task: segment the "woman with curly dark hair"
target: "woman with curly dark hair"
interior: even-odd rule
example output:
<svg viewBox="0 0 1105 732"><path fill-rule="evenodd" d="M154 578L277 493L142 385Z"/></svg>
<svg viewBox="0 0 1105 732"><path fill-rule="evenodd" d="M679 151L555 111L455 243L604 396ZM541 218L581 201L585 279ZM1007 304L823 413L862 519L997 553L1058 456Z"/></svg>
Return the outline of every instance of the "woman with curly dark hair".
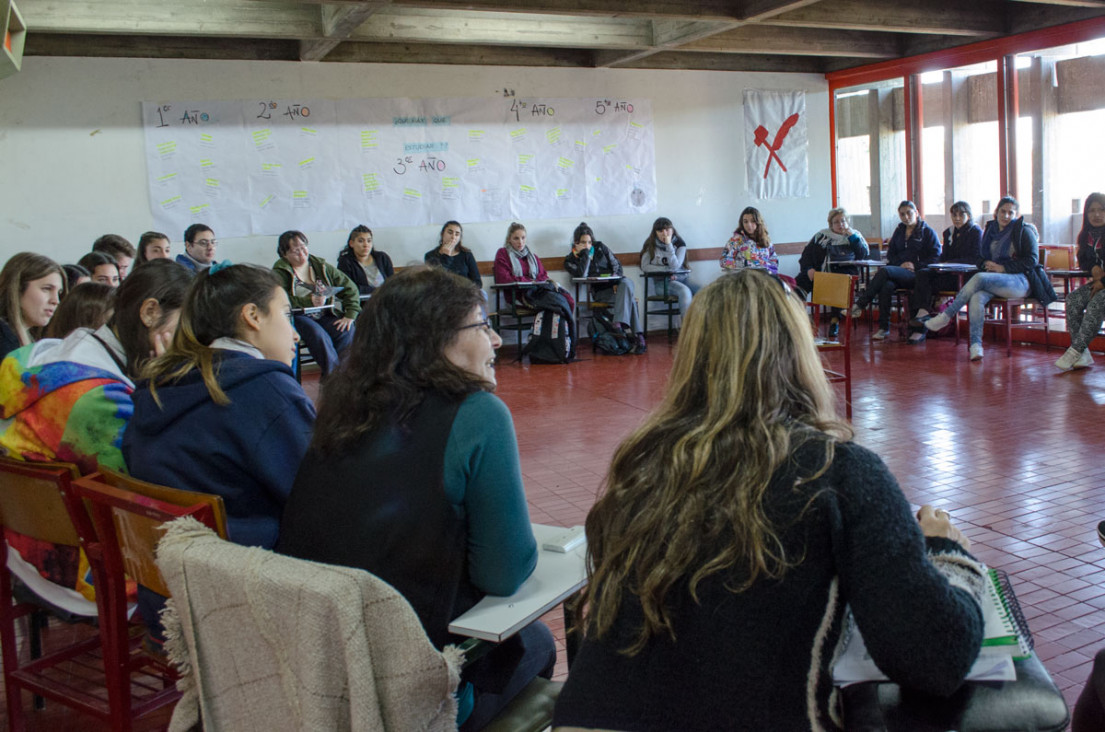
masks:
<svg viewBox="0 0 1105 732"><path fill-rule="evenodd" d="M509 410L495 395L495 351L502 342L487 322L481 293L474 283L437 267L411 267L386 280L368 300L346 362L332 376L322 395L314 437L296 478L282 521L278 551L305 559L365 569L394 586L412 604L430 639L439 649L457 640L448 633L448 623L488 594L507 595L514 593L536 566L537 548L529 521L513 424ZM536 675L550 676L555 664L555 644L546 626L535 622L463 670L458 696L461 730L479 730Z"/></svg>

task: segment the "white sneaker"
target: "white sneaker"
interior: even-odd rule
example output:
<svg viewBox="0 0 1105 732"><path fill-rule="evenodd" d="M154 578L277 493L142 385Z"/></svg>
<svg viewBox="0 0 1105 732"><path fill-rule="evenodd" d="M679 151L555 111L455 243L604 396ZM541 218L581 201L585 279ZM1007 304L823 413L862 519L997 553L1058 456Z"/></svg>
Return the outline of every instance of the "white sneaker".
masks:
<svg viewBox="0 0 1105 732"><path fill-rule="evenodd" d="M888 337L889 333L888 329L879 328L872 336L872 340L880 341L884 340Z"/></svg>
<svg viewBox="0 0 1105 732"><path fill-rule="evenodd" d="M935 332L941 330L950 323L951 319L946 313L941 313L932 317L924 322L925 329Z"/></svg>
<svg viewBox="0 0 1105 732"><path fill-rule="evenodd" d="M1082 354L1072 347L1066 350L1058 360L1054 363L1055 367L1063 371L1068 371L1074 368ZM1088 353L1088 348L1086 352Z"/></svg>
<svg viewBox="0 0 1105 732"><path fill-rule="evenodd" d="M860 305L855 305L852 309L850 314L852 318L857 319L861 317L863 313L863 309Z"/></svg>
<svg viewBox="0 0 1105 732"><path fill-rule="evenodd" d="M1074 369L1087 368L1093 365L1093 358L1088 348L1080 353L1072 347L1067 349L1061 357L1053 364L1062 371L1068 371Z"/></svg>
<svg viewBox="0 0 1105 732"><path fill-rule="evenodd" d="M980 343L970 344L969 351L969 357L971 361L977 361L983 359L983 347Z"/></svg>

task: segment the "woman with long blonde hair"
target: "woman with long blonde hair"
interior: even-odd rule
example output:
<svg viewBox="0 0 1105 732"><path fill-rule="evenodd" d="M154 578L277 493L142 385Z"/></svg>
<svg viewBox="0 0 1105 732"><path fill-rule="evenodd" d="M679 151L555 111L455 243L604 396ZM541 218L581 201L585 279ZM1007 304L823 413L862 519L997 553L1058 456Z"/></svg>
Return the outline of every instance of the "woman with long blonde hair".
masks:
<svg viewBox="0 0 1105 732"><path fill-rule="evenodd" d="M583 594L582 644L556 708L555 725L618 730L713 729L827 729L840 723L830 702L831 663L844 634L845 606L850 606L872 656L893 681L944 695L958 687L978 653L982 634L983 567L966 551L969 543L942 512L923 506L917 522L891 473L875 454L850 442L852 429L839 419L802 304L781 280L756 269L718 278L696 296L685 320L666 395L656 410L617 450L602 495L587 518L589 584Z"/></svg>

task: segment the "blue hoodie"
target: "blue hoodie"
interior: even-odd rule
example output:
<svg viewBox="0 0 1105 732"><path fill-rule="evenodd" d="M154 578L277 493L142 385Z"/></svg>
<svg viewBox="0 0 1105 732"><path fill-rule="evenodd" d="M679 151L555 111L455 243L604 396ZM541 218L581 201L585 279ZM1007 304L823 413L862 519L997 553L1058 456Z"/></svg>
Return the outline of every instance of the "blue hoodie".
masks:
<svg viewBox="0 0 1105 732"><path fill-rule="evenodd" d="M146 382L140 383L134 394L134 414L123 436L122 451L131 476L171 487L217 494L224 498L228 517L229 539L239 544L270 549L276 544L283 508L310 439L315 417L315 407L295 380L290 368L282 363L228 350L216 350L215 371L218 382L231 401L227 406L215 405L197 369L169 384L157 387L160 408L154 401Z"/></svg>

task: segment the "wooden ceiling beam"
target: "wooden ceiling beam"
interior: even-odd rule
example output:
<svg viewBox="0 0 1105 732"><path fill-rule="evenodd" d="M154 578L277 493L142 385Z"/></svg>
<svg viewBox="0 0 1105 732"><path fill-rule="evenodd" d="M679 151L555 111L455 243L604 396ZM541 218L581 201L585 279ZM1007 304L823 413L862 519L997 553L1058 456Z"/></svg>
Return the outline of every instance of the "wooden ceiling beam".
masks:
<svg viewBox="0 0 1105 732"><path fill-rule="evenodd" d="M990 37L1000 35L1004 30L1002 19L1002 4L987 0L977 0L968 4L958 0L929 0L922 5L915 2L884 2L880 0L835 0L830 4L822 3L787 12L762 21L773 26L942 35L958 35L974 37Z"/></svg>
<svg viewBox="0 0 1105 732"><path fill-rule="evenodd" d="M391 43L468 44L537 47L541 46L608 49L640 49L650 47L653 39L652 27L647 21L631 20L570 19L554 15L530 16L508 16L504 14L446 13L423 10L408 10L399 14L389 10L378 14L354 32L349 40Z"/></svg>
<svg viewBox="0 0 1105 732"><path fill-rule="evenodd" d="M28 33L24 52L26 56L130 58L230 60L296 61L298 57L298 43L291 39L262 39L162 36Z"/></svg>
<svg viewBox="0 0 1105 732"><path fill-rule="evenodd" d="M318 7L268 0L220 0L216 3L199 0L173 0L169 3L140 0L20 0L19 6L32 33L77 33L188 36L230 36L268 38L311 38L320 36Z"/></svg>
<svg viewBox="0 0 1105 732"><path fill-rule="evenodd" d="M622 64L622 68L723 71L745 72L824 73L827 59L823 57L739 54L687 53L666 51L651 55L639 61Z"/></svg>
<svg viewBox="0 0 1105 732"><path fill-rule="evenodd" d="M779 28L766 26L745 26L680 46L679 51L691 51L727 53L873 58L895 58L901 54L900 37L893 34L880 34L845 31L830 33L808 29Z"/></svg>
<svg viewBox="0 0 1105 732"><path fill-rule="evenodd" d="M384 43L371 43L348 41L339 46L323 60L328 63L406 63L459 65L531 66L540 67L591 67L591 51L577 49L529 48L511 47Z"/></svg>
<svg viewBox="0 0 1105 732"><path fill-rule="evenodd" d="M317 61L323 58L361 26L374 14L388 4L367 2L356 5L325 5L320 7L322 32L323 38L313 39L305 39L300 42L300 59L304 61Z"/></svg>
<svg viewBox="0 0 1105 732"><path fill-rule="evenodd" d="M639 0L632 2L620 0L500 0L391 0L390 4L395 8L415 8L532 14L548 14L578 16L595 16L607 18L633 18L644 19L665 18L679 20L735 21L739 19L734 9L736 0ZM340 3L359 4L363 0L333 0ZM330 0L298 0L304 3L332 2Z"/></svg>

